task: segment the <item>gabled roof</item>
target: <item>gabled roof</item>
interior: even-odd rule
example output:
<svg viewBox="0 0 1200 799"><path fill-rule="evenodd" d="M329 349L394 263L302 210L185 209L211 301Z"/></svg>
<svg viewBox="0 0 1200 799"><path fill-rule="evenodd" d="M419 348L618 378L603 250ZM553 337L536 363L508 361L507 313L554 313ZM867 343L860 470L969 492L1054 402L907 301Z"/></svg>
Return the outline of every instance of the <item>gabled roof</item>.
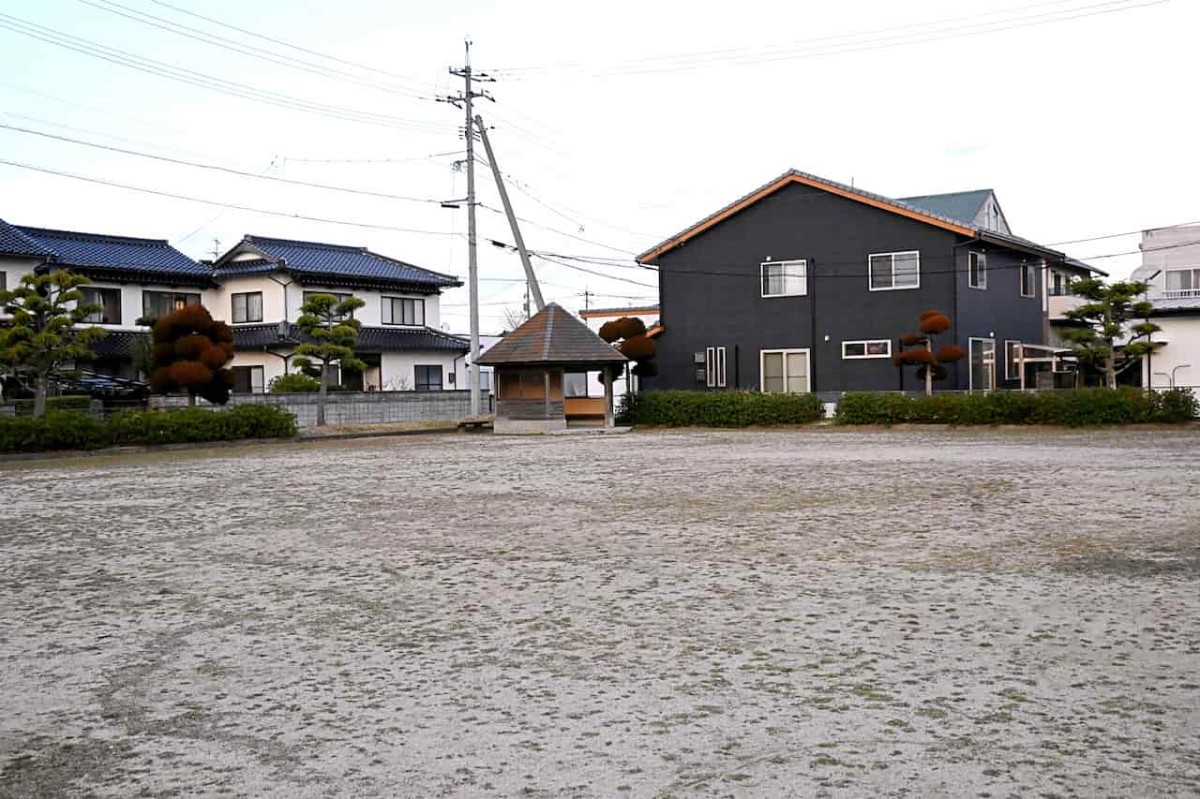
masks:
<svg viewBox="0 0 1200 799"><path fill-rule="evenodd" d="M0 254L35 257L48 257L53 254L47 248L28 236L19 229L0 219Z"/></svg>
<svg viewBox="0 0 1200 799"><path fill-rule="evenodd" d="M549 303L540 311L485 352L477 362L482 365L553 364L579 364L625 363L628 359L613 347L601 339L582 322L555 303Z"/></svg>
<svg viewBox="0 0 1200 799"><path fill-rule="evenodd" d="M323 277L433 289L461 286L462 282L456 278L374 253L363 247L280 239L246 235L242 241L218 260L214 266L214 276L219 276L269 270L266 263L315 281ZM256 253L261 257L257 262L235 261L232 256Z"/></svg>
<svg viewBox="0 0 1200 799"><path fill-rule="evenodd" d="M936 226L964 236L975 236L975 228L960 221L897 200L792 169L697 223L638 256L635 261L642 263L651 261L752 205L786 187L799 184L823 190L827 192Z"/></svg>
<svg viewBox="0 0 1200 799"><path fill-rule="evenodd" d="M930 195L899 198L899 201L947 218L958 220L968 225L973 225L983 205L994 193L992 189L976 190Z"/></svg>
<svg viewBox="0 0 1200 799"><path fill-rule="evenodd" d="M464 352L469 351L469 343L463 339L428 328L395 328L361 327L355 349L358 353L415 350L430 350ZM233 327L234 343L236 349L287 349L305 341L297 325L290 323L285 326L277 323L250 325L238 325Z"/></svg>
<svg viewBox="0 0 1200 799"><path fill-rule="evenodd" d="M120 236L19 226L14 227L53 254L53 262L61 266L134 273L141 275L151 274L205 280L210 276L210 268L192 260L163 240L136 238Z"/></svg>
<svg viewBox="0 0 1200 799"><path fill-rule="evenodd" d="M650 262L752 205L791 185L804 185L893 213L967 237L1027 251L1059 260L1065 257L1062 253L1039 245L1029 240L980 227L970 221L949 216L937 210L917 206L908 201L887 197L796 170L791 170L638 256L635 260L640 263Z"/></svg>

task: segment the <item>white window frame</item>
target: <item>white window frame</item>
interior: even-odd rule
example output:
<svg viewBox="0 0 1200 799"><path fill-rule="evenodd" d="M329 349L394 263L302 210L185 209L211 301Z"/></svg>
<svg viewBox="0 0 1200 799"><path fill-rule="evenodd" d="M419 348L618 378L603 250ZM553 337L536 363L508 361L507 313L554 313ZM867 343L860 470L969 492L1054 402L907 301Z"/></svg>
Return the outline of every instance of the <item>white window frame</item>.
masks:
<svg viewBox="0 0 1200 799"><path fill-rule="evenodd" d="M807 259L801 259L783 261L768 261L760 264L760 295L764 298L770 298L796 296L807 296ZM781 267L783 281L786 285L789 276L788 267L799 267L799 276L800 291L767 294L766 288L766 267Z"/></svg>
<svg viewBox="0 0 1200 799"><path fill-rule="evenodd" d="M804 354L806 363L805 388L804 393L812 393L812 378L811 371L812 367L811 352L809 348L791 348L787 349L760 349L760 391L766 393L765 384L765 357L769 355L778 354L782 356L784 371L783 378L785 389L788 383L788 376L786 372L787 358L788 354ZM786 391L782 393L792 393Z"/></svg>
<svg viewBox="0 0 1200 799"><path fill-rule="evenodd" d="M987 254L983 252L970 251L968 254L967 273L968 277L968 286L974 289L983 290L987 290ZM976 264L975 272L979 279L976 283L972 281L972 259Z"/></svg>
<svg viewBox="0 0 1200 799"><path fill-rule="evenodd" d="M868 286L870 291L912 290L920 288L920 250L904 251L874 253L868 254ZM916 282L912 285L896 286L895 281L896 275L895 264L896 256L915 255L917 259ZM874 286L874 274L871 268L871 259L889 256L891 260L891 286Z"/></svg>
<svg viewBox="0 0 1200 799"><path fill-rule="evenodd" d="M707 347L705 351L705 364L706 386L710 388L727 388L726 369L726 347Z"/></svg>
<svg viewBox="0 0 1200 799"><path fill-rule="evenodd" d="M1022 346L1021 340L1011 340L1005 339L1004 344L1005 370L1004 375L1006 381L1011 381L1020 380L1020 374L1017 369L1018 365L1017 359L1013 356L1011 346L1013 345Z"/></svg>
<svg viewBox="0 0 1200 799"><path fill-rule="evenodd" d="M1036 278L1037 274L1036 265L1022 261L1019 271L1019 284L1020 296L1024 298L1034 298L1037 294ZM1030 291L1026 294L1026 274L1029 278L1028 282Z"/></svg>
<svg viewBox="0 0 1200 799"><path fill-rule="evenodd" d="M875 359L890 358L892 354L891 349L891 339L872 339L870 340L847 340L842 342L842 357L845 360L858 359ZM864 349L864 354L860 355L849 355L846 350L848 345L857 345L862 344ZM882 354L870 354L869 350L872 344L884 344L886 347L886 352Z"/></svg>
<svg viewBox="0 0 1200 799"><path fill-rule="evenodd" d="M1190 267L1184 268L1165 269L1163 282L1165 298L1185 298L1200 297L1200 268ZM1172 275L1188 273L1190 286L1186 288L1172 288L1170 284Z"/></svg>

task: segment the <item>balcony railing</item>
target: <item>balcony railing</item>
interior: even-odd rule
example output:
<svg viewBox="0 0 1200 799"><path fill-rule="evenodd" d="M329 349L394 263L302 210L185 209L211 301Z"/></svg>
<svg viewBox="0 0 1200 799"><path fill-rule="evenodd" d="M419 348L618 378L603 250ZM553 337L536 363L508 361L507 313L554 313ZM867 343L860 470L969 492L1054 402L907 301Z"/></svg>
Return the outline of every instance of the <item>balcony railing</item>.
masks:
<svg viewBox="0 0 1200 799"><path fill-rule="evenodd" d="M1163 294L1164 298L1170 299L1187 298L1196 298L1200 297L1200 288L1194 288L1192 289L1166 290Z"/></svg>

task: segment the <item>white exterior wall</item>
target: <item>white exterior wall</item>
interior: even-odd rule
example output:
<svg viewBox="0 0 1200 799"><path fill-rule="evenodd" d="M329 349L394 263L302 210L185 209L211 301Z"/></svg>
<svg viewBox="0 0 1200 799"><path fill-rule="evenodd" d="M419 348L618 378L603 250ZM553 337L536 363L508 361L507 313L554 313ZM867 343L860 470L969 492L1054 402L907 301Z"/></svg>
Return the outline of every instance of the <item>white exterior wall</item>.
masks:
<svg viewBox="0 0 1200 799"><path fill-rule="evenodd" d="M469 375L470 357L469 353L456 361L455 378L454 388L470 390ZM493 368L489 366L480 366L482 392L486 394L491 393L494 388ZM480 351L481 355L501 340L504 336L494 335L480 335ZM469 334L456 334L465 339L469 340Z"/></svg>
<svg viewBox="0 0 1200 799"><path fill-rule="evenodd" d="M267 352L239 351L235 355L233 361L228 364L229 367L256 366L263 367L264 378L263 382L264 390L268 387L272 379L285 373L285 359Z"/></svg>
<svg viewBox="0 0 1200 799"><path fill-rule="evenodd" d="M370 289L353 289L304 285L292 282L287 288L288 321L294 322L299 318L304 293L318 292L336 294L352 293L354 297L363 300L366 305L354 313L356 317L364 326L377 327L392 327L382 323L382 297L407 298L425 300L425 326L440 331L440 295L424 295L393 291L382 291ZM238 278L228 278L227 284L232 286ZM230 292L255 289L228 288ZM279 316L270 321L276 321L283 317ZM267 300L264 294L264 305Z"/></svg>
<svg viewBox="0 0 1200 799"><path fill-rule="evenodd" d="M1149 360L1143 359L1143 386L1158 389L1170 388L1172 384L1172 374L1174 386L1200 388L1200 315L1190 316L1156 316L1151 319L1163 329L1154 334L1154 340L1166 342L1165 346L1156 351Z"/></svg>
<svg viewBox="0 0 1200 799"><path fill-rule="evenodd" d="M1143 231L1140 247L1142 251L1142 265L1132 273L1132 279L1148 281L1149 285L1147 295L1150 300L1177 298L1166 291L1166 272L1173 269L1196 268L1200 263L1200 224ZM1186 296L1193 297L1200 296L1200 291Z"/></svg>
<svg viewBox="0 0 1200 799"><path fill-rule="evenodd" d="M115 289L121 291L121 324L103 324L98 326L107 330L142 331L148 329L137 325L136 321L143 316L143 293L148 291L190 294L199 294L201 303L211 311L217 294L214 290L195 287L184 287L161 284L134 284L109 282L92 278L86 287L105 289Z"/></svg>
<svg viewBox="0 0 1200 799"><path fill-rule="evenodd" d="M409 352L384 352L381 357L381 388L386 391L407 390L415 390L415 369L417 365L442 365L443 383L443 390L456 388L449 381L449 375L454 374L456 353L431 351L427 352Z"/></svg>
<svg viewBox="0 0 1200 799"><path fill-rule="evenodd" d="M32 274L36 266L41 263L41 259L32 259L4 256L0 256L0 273L4 273L3 287L9 290L15 289L25 275ZM7 318L6 314L0 308L0 318Z"/></svg>

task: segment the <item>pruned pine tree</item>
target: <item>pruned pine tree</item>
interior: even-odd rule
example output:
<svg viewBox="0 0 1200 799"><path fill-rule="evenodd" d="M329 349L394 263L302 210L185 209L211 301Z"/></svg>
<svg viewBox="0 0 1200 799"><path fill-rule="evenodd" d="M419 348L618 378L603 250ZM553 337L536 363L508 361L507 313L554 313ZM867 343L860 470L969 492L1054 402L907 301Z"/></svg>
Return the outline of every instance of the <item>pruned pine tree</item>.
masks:
<svg viewBox="0 0 1200 799"><path fill-rule="evenodd" d="M305 300L297 324L307 341L296 348L295 364L303 368L318 368L320 372L320 386L317 405L317 426L325 426L325 414L331 368L335 364L341 367L360 370L365 368L365 364L353 354L361 323L353 317L353 312L365 304L361 299L350 297L340 300L331 294L311 294Z"/></svg>
<svg viewBox="0 0 1200 799"><path fill-rule="evenodd" d="M101 327L84 325L88 316L102 310L99 306L85 303L81 288L90 282L86 277L66 270L56 270L50 273L25 275L15 289L0 292L0 305L12 318L8 326L0 329L0 363L6 364L15 371L32 375L35 381L34 417L45 415L48 380L50 374L67 363L95 359L95 353L90 346L107 334Z"/></svg>
<svg viewBox="0 0 1200 799"><path fill-rule="evenodd" d="M1077 280L1070 285L1072 293L1086 301L1064 315L1087 326L1062 330L1061 334L1070 344L1081 364L1090 366L1103 373L1106 387L1116 389L1118 375L1140 363L1142 358L1163 345L1152 340L1152 334L1162 328L1148 320L1154 306L1143 297L1149 285L1139 281L1119 281L1109 284L1097 279Z"/></svg>

